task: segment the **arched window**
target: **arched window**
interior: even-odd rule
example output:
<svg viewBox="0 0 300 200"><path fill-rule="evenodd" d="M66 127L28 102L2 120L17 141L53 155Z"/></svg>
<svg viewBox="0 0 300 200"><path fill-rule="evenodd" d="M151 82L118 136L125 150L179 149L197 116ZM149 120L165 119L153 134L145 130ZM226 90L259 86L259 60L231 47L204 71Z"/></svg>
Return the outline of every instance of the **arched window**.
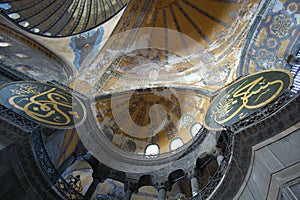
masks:
<svg viewBox="0 0 300 200"><path fill-rule="evenodd" d="M30 23L26 21L22 21L18 24L26 28L27 27L31 24Z"/></svg>
<svg viewBox="0 0 300 200"><path fill-rule="evenodd" d="M12 44L8 42L0 42L0 47L7 47L12 46Z"/></svg>
<svg viewBox="0 0 300 200"><path fill-rule="evenodd" d="M192 136L193 137L194 137L200 132L203 127L200 123L196 122L198 123L194 123L191 128L190 131L190 132Z"/></svg>
<svg viewBox="0 0 300 200"><path fill-rule="evenodd" d="M7 15L10 17L10 18L15 20L20 18L21 17L19 13L11 13Z"/></svg>
<svg viewBox="0 0 300 200"><path fill-rule="evenodd" d="M183 146L184 143L183 142L181 138L175 138L171 141L170 145L170 149L171 151L174 150L178 149L179 147Z"/></svg>
<svg viewBox="0 0 300 200"><path fill-rule="evenodd" d="M152 144L148 145L145 149L145 155L147 156L154 155L158 155L160 152L159 145L157 144Z"/></svg>

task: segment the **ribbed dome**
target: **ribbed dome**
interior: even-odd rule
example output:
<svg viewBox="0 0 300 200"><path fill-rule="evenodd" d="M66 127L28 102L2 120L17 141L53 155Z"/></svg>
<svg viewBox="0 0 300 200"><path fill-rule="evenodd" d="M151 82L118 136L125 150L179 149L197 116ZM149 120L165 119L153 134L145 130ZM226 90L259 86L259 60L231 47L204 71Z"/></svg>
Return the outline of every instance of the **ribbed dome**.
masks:
<svg viewBox="0 0 300 200"><path fill-rule="evenodd" d="M3 0L1 3L1 13L24 29L33 33L45 36L55 37L68 36L83 32L101 24L112 17L122 9L126 4L128 0L67 0L63 1L53 0L49 1L33 0L23 0L19 1Z"/></svg>

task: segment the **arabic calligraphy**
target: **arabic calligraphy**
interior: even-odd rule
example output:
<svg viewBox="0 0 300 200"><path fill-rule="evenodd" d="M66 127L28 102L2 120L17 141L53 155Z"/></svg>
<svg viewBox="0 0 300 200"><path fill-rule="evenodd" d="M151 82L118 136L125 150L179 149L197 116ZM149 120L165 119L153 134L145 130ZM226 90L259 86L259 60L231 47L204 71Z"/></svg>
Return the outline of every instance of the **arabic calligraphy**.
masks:
<svg viewBox="0 0 300 200"><path fill-rule="evenodd" d="M244 78L235 83L219 94L212 103L206 115L206 126L213 128L225 126L232 124L248 116L254 112L258 109L266 105L272 101L282 93L286 89L290 86L292 76L284 70L275 70L271 71L266 71L255 74Z"/></svg>
<svg viewBox="0 0 300 200"><path fill-rule="evenodd" d="M41 83L29 82L23 82L17 83L9 84L2 88L1 87L1 91L0 99L4 104L8 105L16 111L17 111L33 120L46 125L53 126L56 128L61 127L65 128L67 127L71 127L76 124L80 123L84 120L86 115L86 111L83 106L79 99L76 98L66 91L57 87L50 85Z"/></svg>

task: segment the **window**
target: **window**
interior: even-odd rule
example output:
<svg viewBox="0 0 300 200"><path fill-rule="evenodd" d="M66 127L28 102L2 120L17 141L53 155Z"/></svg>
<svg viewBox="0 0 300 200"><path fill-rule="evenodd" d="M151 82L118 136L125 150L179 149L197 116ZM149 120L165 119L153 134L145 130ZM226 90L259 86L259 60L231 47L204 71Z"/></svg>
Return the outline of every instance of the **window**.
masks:
<svg viewBox="0 0 300 200"><path fill-rule="evenodd" d="M145 155L149 156L150 155L158 155L160 153L159 146L156 144L151 144L147 146L145 150Z"/></svg>
<svg viewBox="0 0 300 200"><path fill-rule="evenodd" d="M20 14L16 13L11 13L7 15L10 17L10 18L15 20L20 18Z"/></svg>
<svg viewBox="0 0 300 200"><path fill-rule="evenodd" d="M190 131L190 132L192 136L193 137L194 137L200 132L203 127L200 123L196 122L198 123L194 123L191 128Z"/></svg>
<svg viewBox="0 0 300 200"><path fill-rule="evenodd" d="M170 144L170 150L172 151L177 149L182 146L183 146L184 143L183 142L181 138L176 138L172 140Z"/></svg>
<svg viewBox="0 0 300 200"><path fill-rule="evenodd" d="M0 47L7 47L12 46L12 44L7 42L0 42Z"/></svg>
<svg viewBox="0 0 300 200"><path fill-rule="evenodd" d="M23 21L18 24L26 28L27 27L31 24L30 23L26 21Z"/></svg>

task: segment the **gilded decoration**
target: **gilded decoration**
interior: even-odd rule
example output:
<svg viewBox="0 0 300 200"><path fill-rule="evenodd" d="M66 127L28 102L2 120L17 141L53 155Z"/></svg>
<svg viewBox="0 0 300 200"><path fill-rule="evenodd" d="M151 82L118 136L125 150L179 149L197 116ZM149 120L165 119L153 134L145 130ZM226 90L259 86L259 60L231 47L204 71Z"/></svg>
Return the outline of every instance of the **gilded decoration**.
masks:
<svg viewBox="0 0 300 200"><path fill-rule="evenodd" d="M233 80L238 62L238 56L245 39L246 32L251 26L256 15L256 11L263 7L266 1L215 1L211 0L203 2L187 0L179 1L150 1L141 2L136 0L130 2L113 34L104 47L94 59L83 61L82 72L74 84L74 88L88 95L110 93L139 88L164 86L164 84L185 87L191 86L203 89L208 96L210 92L216 91ZM126 59L130 57L137 57L142 53L142 59ZM225 12L217 12L221 9ZM214 70L215 66L220 68ZM156 55L151 55L156 52Z"/></svg>
<svg viewBox="0 0 300 200"><path fill-rule="evenodd" d="M68 92L64 90L53 85L43 83L35 82L23 81L21 82L13 82L5 85L1 87L0 92L0 100L2 104L9 108L13 110L17 113L25 117L49 127L58 128L71 128L75 126L83 123L86 117L86 110L82 103L79 99Z"/></svg>
<svg viewBox="0 0 300 200"><path fill-rule="evenodd" d="M71 192L61 193L70 199L79 199L77 195L98 199L124 199L125 193L132 195L132 199L159 199L164 188L168 199L213 198L221 191L231 172L238 172L235 167L240 167L244 173L247 168L247 162L233 166L233 157L246 155L248 151L240 151L241 154L232 154L236 149L233 134L246 126L255 124L276 111L291 97L289 91L292 81L292 76L288 71L287 57L299 47L300 25L299 0L167 0L100 0L57 1L55 5L67 3L81 6L74 14L59 30L54 20L46 30L47 18L36 18L43 26L37 29L36 24L28 17L32 29L25 29L41 36L54 37L74 35L65 40L52 40L61 42L60 48L48 41L49 47L54 49L75 65L77 77L67 74L75 81L69 86L89 97L89 114L80 100L68 92L56 86L37 82L23 82L13 83L0 87L0 99L1 103L18 114L38 123L46 127L67 129L62 131L64 135L56 165L60 169L67 166L75 156L88 167L76 166L74 161L63 173L64 179L59 178L55 185L62 192L71 187ZM127 4L123 16L108 23L113 33L101 27L82 33L112 17ZM50 177L47 168L52 174L57 171L50 167L50 159L44 157L42 161L48 161L43 169L46 175ZM0 9L4 9L6 14L18 1L6 1L12 4L0 4ZM228 192L235 192L240 186L241 178L236 181ZM45 155L42 143L34 149L37 155ZM43 1L32 8L41 13L43 5L51 1ZM30 66L20 65L18 69L29 72ZM176 170L182 171L182 176L175 178ZM263 138L257 137L255 142L270 137L263 134ZM69 49L70 53L64 55L64 45ZM66 9L66 13L78 6L74 6ZM27 59L23 55L16 52L23 60ZM11 54L10 46L5 51ZM64 18L62 13L57 22ZM20 21L27 18L21 15ZM56 29L57 32L45 32ZM105 7L100 3L106 2ZM106 35L112 36L107 40Z"/></svg>
<svg viewBox="0 0 300 200"><path fill-rule="evenodd" d="M146 147L154 143L159 145L160 149L160 154L171 151L169 147L173 138L181 138L184 144L189 143L201 128L195 128L203 124L204 114L204 108L207 108L209 101L195 90L182 89L178 88L152 88L150 89L142 89L119 93L112 95L101 95L97 97L94 106L95 114L99 127L103 129L108 139L117 147L128 152L139 154L144 153ZM200 124L193 128L194 124Z"/></svg>
<svg viewBox="0 0 300 200"><path fill-rule="evenodd" d="M275 16L271 24L270 29L270 33L280 38L287 36L291 27L293 24L293 22L291 18L285 15L282 14L280 15Z"/></svg>
<svg viewBox="0 0 300 200"><path fill-rule="evenodd" d="M293 78L289 71L281 70L269 70L250 75L243 78L234 83L221 92L219 94L213 101L210 106L206 114L205 121L207 128L212 129L220 129L238 122L274 100L279 96L287 89L292 85Z"/></svg>
<svg viewBox="0 0 300 200"><path fill-rule="evenodd" d="M237 71L237 76L254 73L255 72L268 69L289 69L290 65L286 61L289 55L292 55L296 53L299 47L300 27L300 17L299 2L295 0L282 1L272 0L267 1L268 6L261 10L262 11L258 14L263 17L256 19L249 32L245 48L242 53L242 59L240 60L240 64Z"/></svg>

